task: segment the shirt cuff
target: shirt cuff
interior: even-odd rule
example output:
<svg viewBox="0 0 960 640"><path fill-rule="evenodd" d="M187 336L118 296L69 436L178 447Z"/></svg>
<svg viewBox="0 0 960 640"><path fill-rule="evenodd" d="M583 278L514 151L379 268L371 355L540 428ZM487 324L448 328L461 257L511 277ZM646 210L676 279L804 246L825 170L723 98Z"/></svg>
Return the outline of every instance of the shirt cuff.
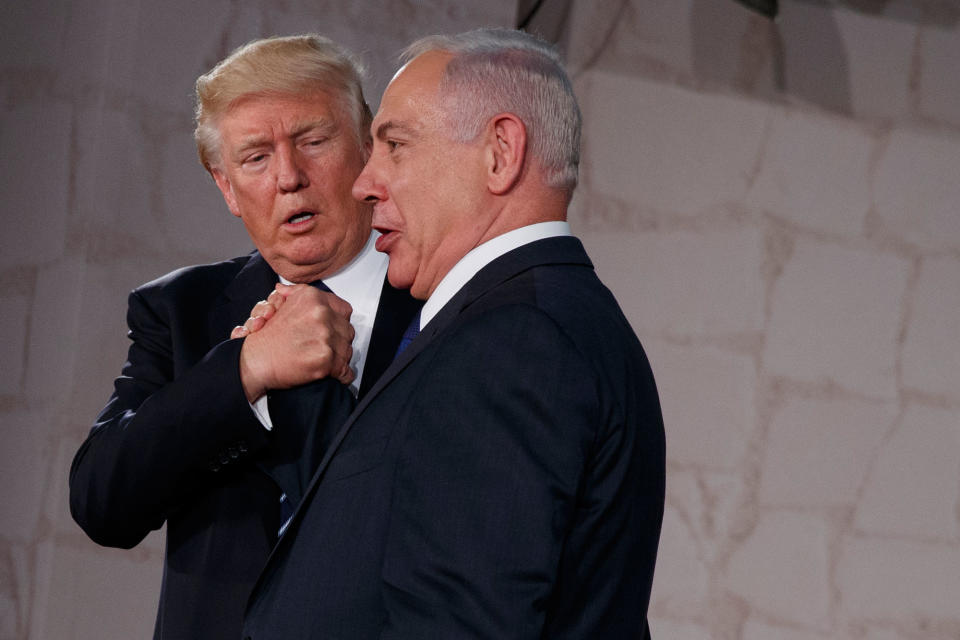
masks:
<svg viewBox="0 0 960 640"><path fill-rule="evenodd" d="M268 431L272 431L272 421L270 417L267 401L269 397L265 394L250 405L252 410L260 422Z"/></svg>

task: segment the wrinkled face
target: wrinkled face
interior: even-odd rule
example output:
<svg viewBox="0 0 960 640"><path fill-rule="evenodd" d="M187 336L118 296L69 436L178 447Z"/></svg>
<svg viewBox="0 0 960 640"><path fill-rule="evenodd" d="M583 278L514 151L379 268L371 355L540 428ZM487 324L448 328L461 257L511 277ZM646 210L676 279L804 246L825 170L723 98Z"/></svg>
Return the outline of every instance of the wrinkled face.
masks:
<svg viewBox="0 0 960 640"><path fill-rule="evenodd" d="M380 108L372 125L374 141L370 159L353 187L356 199L374 203L373 227L382 233L376 248L390 255L388 277L394 287L409 289L414 297L426 300L444 276L461 257L478 244L490 220L483 212L484 178L483 147L477 144L452 142L437 100L437 87L450 55L442 52L429 52L414 59L397 74L384 93Z"/></svg>
<svg viewBox="0 0 960 640"><path fill-rule="evenodd" d="M353 121L341 102L324 91L309 94L277 96L249 95L232 104L217 124L221 139L219 164L211 170L231 212L242 220L255 246L277 273L294 282L308 282L333 273L352 259L362 247L370 233L370 206L352 199L351 188L365 161L365 151L357 140Z"/></svg>

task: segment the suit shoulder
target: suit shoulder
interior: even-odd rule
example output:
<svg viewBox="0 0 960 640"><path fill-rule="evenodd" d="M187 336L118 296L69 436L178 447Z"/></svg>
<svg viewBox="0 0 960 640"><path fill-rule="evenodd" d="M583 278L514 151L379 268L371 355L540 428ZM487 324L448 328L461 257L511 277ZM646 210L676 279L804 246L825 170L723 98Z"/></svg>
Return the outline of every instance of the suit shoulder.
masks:
<svg viewBox="0 0 960 640"><path fill-rule="evenodd" d="M484 344L487 350L500 350L519 358L539 348L554 351L561 349L578 350L575 339L567 333L563 326L551 312L526 295L506 297L473 307L460 317L445 341L455 349L463 348L464 343L473 344ZM538 340L530 340L535 335Z"/></svg>
<svg viewBox="0 0 960 640"><path fill-rule="evenodd" d="M525 316L528 322L521 324L529 331L534 325L529 322L536 314L539 331L551 331L564 344L577 351L584 362L601 378L608 378L610 371L628 368L646 373L649 368L643 349L634 331L611 292L597 277L592 267L581 265L546 265L533 268L492 290L478 300L477 309L471 310L473 315L490 313L507 318Z"/></svg>
<svg viewBox="0 0 960 640"><path fill-rule="evenodd" d="M633 331L613 293L602 283L593 269L576 266L569 266L561 268L545 269L538 272L537 283L538 301L560 324L578 332L583 331L594 333L602 329L622 338L622 333L633 335Z"/></svg>
<svg viewBox="0 0 960 640"><path fill-rule="evenodd" d="M595 334L603 327L614 330L614 335L619 336L624 332L633 333L612 293L599 279L590 264L549 264L535 266L498 285L479 298L474 304L481 309L501 308L513 304L525 305L535 309L560 327L563 332L575 337L585 334Z"/></svg>
<svg viewBox="0 0 960 640"><path fill-rule="evenodd" d="M257 253L252 253L227 260L207 264L184 266L137 287L132 293L152 297L158 295L176 297L179 293L192 291L199 287L206 289L226 286Z"/></svg>

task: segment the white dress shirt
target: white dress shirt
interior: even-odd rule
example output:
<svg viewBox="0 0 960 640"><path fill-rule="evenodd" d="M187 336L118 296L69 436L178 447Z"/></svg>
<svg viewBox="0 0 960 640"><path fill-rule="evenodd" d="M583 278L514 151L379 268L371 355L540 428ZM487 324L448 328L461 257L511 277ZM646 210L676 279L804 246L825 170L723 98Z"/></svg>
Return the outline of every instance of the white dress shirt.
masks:
<svg viewBox="0 0 960 640"><path fill-rule="evenodd" d="M359 390L388 263L388 255L375 251L375 242L380 233L373 231L361 251L353 260L337 272L323 279L323 283L336 295L349 303L353 309L350 321L355 331L355 336L352 342L353 353L349 364L357 376L350 385L351 392L356 396ZM261 422L268 430L272 428L272 422L269 415L267 395L264 395L251 405ZM281 277L280 281L285 284L293 284Z"/></svg>
<svg viewBox="0 0 960 640"><path fill-rule="evenodd" d="M474 248L460 259L442 279L424 305L420 317L420 325L421 331L443 306L480 270L495 259L516 248L544 238L572 235L569 225L566 221L552 221L530 225L516 229L496 237Z"/></svg>

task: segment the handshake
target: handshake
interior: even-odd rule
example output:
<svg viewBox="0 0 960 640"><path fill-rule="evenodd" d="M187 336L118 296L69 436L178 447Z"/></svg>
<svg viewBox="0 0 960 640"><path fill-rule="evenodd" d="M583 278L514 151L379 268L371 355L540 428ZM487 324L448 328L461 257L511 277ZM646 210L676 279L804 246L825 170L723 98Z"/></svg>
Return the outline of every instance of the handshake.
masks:
<svg viewBox="0 0 960 640"><path fill-rule="evenodd" d="M333 294L305 284L288 285L278 284L267 299L256 303L244 324L236 326L230 334L230 339L245 338L240 357L240 377L248 402L253 403L269 390L289 388L331 376L344 384L352 382L356 375L349 365L353 353L352 344L355 332L350 322L353 307Z"/></svg>

